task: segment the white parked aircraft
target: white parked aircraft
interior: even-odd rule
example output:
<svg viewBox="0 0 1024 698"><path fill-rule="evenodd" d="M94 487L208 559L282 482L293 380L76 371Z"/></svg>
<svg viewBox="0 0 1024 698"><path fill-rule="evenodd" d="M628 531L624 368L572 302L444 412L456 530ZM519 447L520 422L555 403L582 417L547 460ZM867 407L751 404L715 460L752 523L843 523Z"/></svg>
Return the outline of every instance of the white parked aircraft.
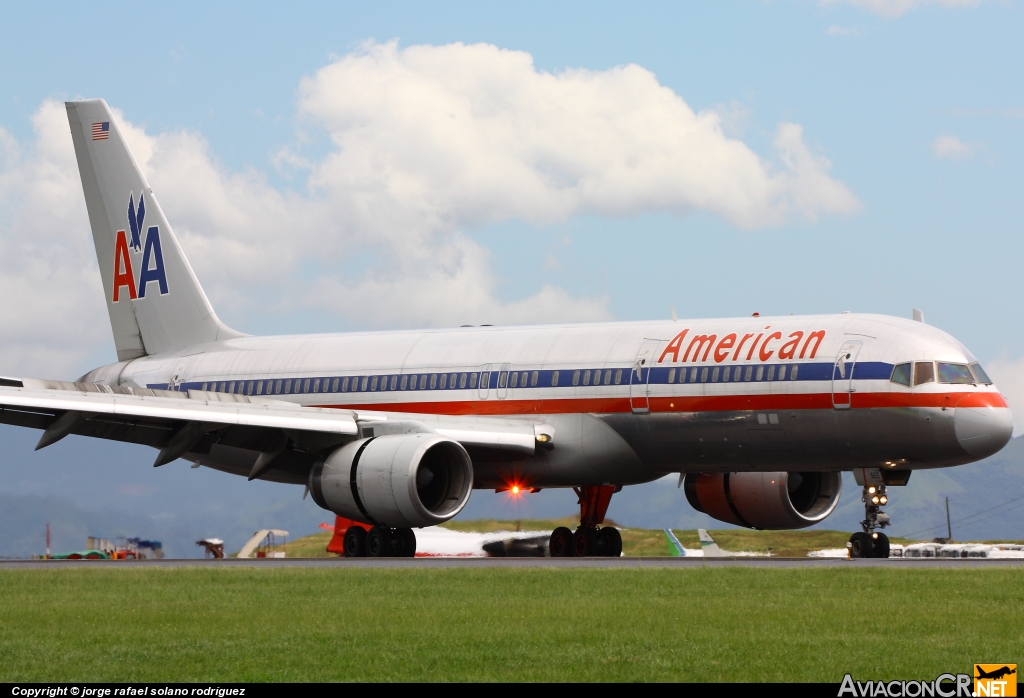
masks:
<svg viewBox="0 0 1024 698"><path fill-rule="evenodd" d="M318 506L374 526L345 544L350 555L410 555L416 549L413 528L435 525L458 515L474 489L574 487L580 499L582 524L578 530L555 529L549 542L552 555L619 555L621 540L614 527L601 527L611 496L622 487L679 472L689 503L720 521L761 529L801 528L819 522L831 513L839 499L842 471L854 470L864 490L866 518L852 539L854 556L886 555L886 487L906 484L912 470L960 465L994 454L1011 438L1011 418L1006 403L970 352L950 335L919 322L885 316L856 314L448 329L251 338L219 321L104 101L90 99L66 104L119 361L91 371L76 382L24 379L0 379L0 421L44 430L38 448L72 434L144 444L160 449L154 466L180 458L230 473L307 486Z"/></svg>

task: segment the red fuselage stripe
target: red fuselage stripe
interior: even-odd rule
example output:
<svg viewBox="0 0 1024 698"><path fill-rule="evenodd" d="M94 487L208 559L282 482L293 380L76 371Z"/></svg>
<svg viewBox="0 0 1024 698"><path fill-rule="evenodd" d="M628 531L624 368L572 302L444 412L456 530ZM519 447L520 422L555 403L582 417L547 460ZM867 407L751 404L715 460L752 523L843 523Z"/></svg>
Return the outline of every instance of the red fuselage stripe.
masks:
<svg viewBox="0 0 1024 698"><path fill-rule="evenodd" d="M597 413L602 414L631 412L629 397L604 398L591 398L516 400L495 399L472 401L440 401L361 403L323 405L329 408L376 411L383 410L410 413L457 415L507 415ZM649 397L649 407L652 412L705 412L828 409L833 407L833 393L713 396ZM963 393L852 393L852 409L931 407L1007 407L1007 403L998 392ZM847 393L839 393L844 399L844 404ZM647 406L635 400L638 406Z"/></svg>

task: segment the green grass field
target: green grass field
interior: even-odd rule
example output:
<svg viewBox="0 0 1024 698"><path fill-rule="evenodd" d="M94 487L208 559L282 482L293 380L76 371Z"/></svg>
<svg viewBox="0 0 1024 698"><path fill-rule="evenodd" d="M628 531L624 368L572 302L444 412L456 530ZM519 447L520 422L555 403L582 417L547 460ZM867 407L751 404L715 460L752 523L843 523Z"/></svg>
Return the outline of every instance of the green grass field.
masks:
<svg viewBox="0 0 1024 698"><path fill-rule="evenodd" d="M846 671L859 678L933 678L941 672L967 672L973 662L1020 662L1024 638L1024 579L1019 569L798 569L722 568L651 569L221 569L207 568L131 568L0 571L0 681L590 680L839 681Z"/></svg>

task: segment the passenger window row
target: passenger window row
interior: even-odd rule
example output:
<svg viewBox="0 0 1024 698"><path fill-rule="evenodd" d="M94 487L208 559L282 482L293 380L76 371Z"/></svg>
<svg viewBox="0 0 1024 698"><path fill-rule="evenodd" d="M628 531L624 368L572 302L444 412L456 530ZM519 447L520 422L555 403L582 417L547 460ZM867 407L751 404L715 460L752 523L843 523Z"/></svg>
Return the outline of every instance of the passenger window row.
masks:
<svg viewBox="0 0 1024 698"><path fill-rule="evenodd" d="M201 390L250 395L278 395L319 393L393 391L399 390L476 389L479 385L487 385L491 374L487 371L470 373L398 374L384 375L323 378L289 379L209 382L202 384Z"/></svg>
<svg viewBox="0 0 1024 698"><path fill-rule="evenodd" d="M785 365L745 365L747 366L704 367L680 368L678 374L679 383L735 382L768 381L778 381L787 380L787 370L789 380L797 380L800 365L789 366ZM675 367L668 370L667 383L672 384L676 382L677 375Z"/></svg>
<svg viewBox="0 0 1024 698"><path fill-rule="evenodd" d="M557 387L559 383L559 371L533 371L476 372L386 375L376 376L321 378L207 382L194 386L199 390L250 395L278 395L339 392L363 392L462 389L521 387L539 387L544 373L548 386ZM616 383L620 383L622 372L620 368L616 373ZM586 371L588 385L591 371Z"/></svg>
<svg viewBox="0 0 1024 698"><path fill-rule="evenodd" d="M575 370L573 374L572 385L577 386L581 384L585 386L591 385L591 378L593 386L614 384L618 385L622 383L623 373L623 369L604 369L603 374L601 369L594 370Z"/></svg>
<svg viewBox="0 0 1024 698"><path fill-rule="evenodd" d="M902 363L894 366L890 382L910 387L935 382L942 384L980 384L991 385L992 381L984 371L978 362L970 364L924 361Z"/></svg>
<svg viewBox="0 0 1024 698"><path fill-rule="evenodd" d="M329 377L208 382L188 384L181 387L207 391L258 396L274 395L469 389L556 387L560 386L560 370L496 371L375 375L369 376ZM762 365L665 368L656 369L650 376L644 376L652 384L665 383L669 384L798 380L799 365ZM574 369L566 386L597 386L620 385L629 382L629 368ZM822 378L809 373L808 379ZM898 382L895 370L892 381ZM831 368L826 363L818 368Z"/></svg>

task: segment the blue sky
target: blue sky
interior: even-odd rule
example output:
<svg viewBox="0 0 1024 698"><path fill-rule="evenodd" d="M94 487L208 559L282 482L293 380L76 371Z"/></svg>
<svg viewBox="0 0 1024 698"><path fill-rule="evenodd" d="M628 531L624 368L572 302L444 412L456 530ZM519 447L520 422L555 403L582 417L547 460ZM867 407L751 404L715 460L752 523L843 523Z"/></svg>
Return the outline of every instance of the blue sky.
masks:
<svg viewBox="0 0 1024 698"><path fill-rule="evenodd" d="M221 178L248 177L278 195L313 199L308 169L290 167L281 154L316 164L340 149L324 119L299 106L305 81L332 64L395 40L398 53L411 47L482 43L528 54L540 75L579 70L601 73L634 63L696 113L718 113L722 131L765 162L766 171L785 171L775 142L780 124L799 124L805 148L855 201L739 226L719 209L637 201L618 213L582 206L532 218L521 205L497 214L452 215L453 223L428 230L418 266L442 257L452 235L481 277L436 300L453 308L433 315L412 302L403 316L403 295L419 295L432 281L404 287L386 273L396 254L419 243L394 239L386 248L374 243L373 217L355 223L361 241L343 246L298 254L265 284L241 271L221 277L222 267L245 264L219 241L215 215L190 214L187 193L166 173L150 175L164 190L162 202L223 319L240 329L261 334L461 323L458 297L484 293L489 300L464 311L466 322L667 317L670 302L684 316L863 311L908 315L913 306L966 343L979 357L1009 372L1024 351L1024 332L1019 315L1024 137L1022 10L1017 2L878 2L627 3L548 3L216 4L107 4L104 11L76 3L8 6L0 32L0 126L21 154L0 163L10 176L39 156L43 138L33 120L47 100L101 96L147 135L188 134ZM106 361L112 349L105 327L46 360L63 376ZM0 192L0 233L10 251L23 241L24 220L46 218ZM0 347L7 373L38 372L39 345L52 336L41 330L37 341ZM330 239L329 210L289 230L277 229L279 242L293 235ZM88 294L84 286L61 292L58 276L48 304ZM236 230L235 241L258 254L267 237L249 240ZM86 221L71 211L64 226L86 235ZM99 297L76 315L103 320ZM380 302L389 312L360 312L381 288ZM416 227L417 209L390 225ZM304 297L330 295L331 303L307 303ZM402 126L415 128L414 114Z"/></svg>

